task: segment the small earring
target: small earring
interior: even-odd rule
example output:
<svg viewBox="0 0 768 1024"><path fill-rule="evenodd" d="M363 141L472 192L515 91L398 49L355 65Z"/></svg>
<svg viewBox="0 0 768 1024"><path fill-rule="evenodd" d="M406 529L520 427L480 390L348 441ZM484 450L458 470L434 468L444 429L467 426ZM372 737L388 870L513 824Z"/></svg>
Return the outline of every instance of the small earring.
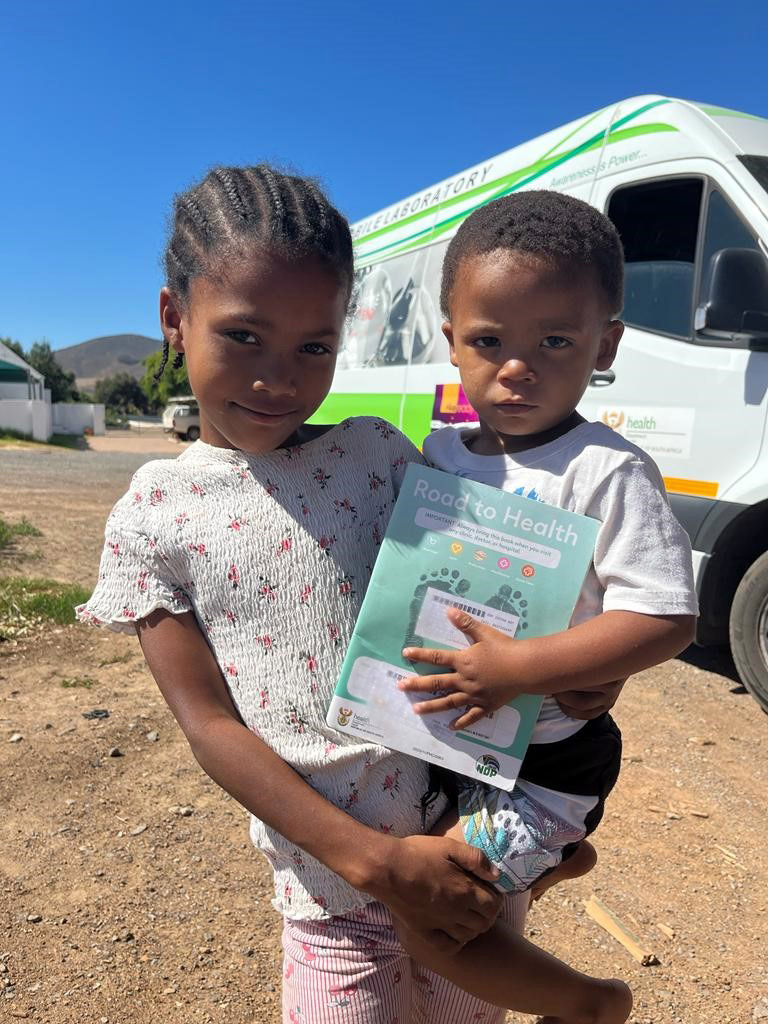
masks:
<svg viewBox="0 0 768 1024"><path fill-rule="evenodd" d="M172 369L176 370L181 368L183 366L184 354L183 352L177 352L173 361L172 365Z"/></svg>

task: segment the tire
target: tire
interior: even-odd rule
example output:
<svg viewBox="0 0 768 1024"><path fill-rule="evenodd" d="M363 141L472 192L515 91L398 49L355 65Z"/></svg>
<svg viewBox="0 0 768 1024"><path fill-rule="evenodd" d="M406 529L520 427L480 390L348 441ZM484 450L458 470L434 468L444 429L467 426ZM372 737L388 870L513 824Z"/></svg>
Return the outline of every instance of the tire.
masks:
<svg viewBox="0 0 768 1024"><path fill-rule="evenodd" d="M200 435L200 428L197 426L190 426L186 433L186 440L193 442L199 439Z"/></svg>
<svg viewBox="0 0 768 1024"><path fill-rule="evenodd" d="M768 551L753 563L743 577L736 591L730 613L730 638L732 655L739 675L745 687L768 714Z"/></svg>

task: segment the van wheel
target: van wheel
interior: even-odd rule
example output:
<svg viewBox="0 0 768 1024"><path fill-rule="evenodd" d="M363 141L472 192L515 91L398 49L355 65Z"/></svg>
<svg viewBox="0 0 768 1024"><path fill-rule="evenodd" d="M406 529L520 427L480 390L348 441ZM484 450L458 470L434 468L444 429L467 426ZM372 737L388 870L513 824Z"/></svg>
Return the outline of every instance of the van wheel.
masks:
<svg viewBox="0 0 768 1024"><path fill-rule="evenodd" d="M200 431L199 427L195 426L190 426L186 433L186 440L193 442L199 439L200 435Z"/></svg>
<svg viewBox="0 0 768 1024"><path fill-rule="evenodd" d="M751 565L740 582L732 604L730 616L730 635L731 649L735 664L743 684L764 710L768 713L768 551Z"/></svg>

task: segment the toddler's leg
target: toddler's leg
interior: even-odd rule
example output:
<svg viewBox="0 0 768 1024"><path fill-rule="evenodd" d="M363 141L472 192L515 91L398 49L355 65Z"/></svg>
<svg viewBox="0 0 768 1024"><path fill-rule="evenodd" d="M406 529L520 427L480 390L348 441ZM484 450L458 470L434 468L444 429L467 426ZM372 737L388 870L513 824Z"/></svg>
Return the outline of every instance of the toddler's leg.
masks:
<svg viewBox="0 0 768 1024"><path fill-rule="evenodd" d="M630 990L622 982L595 979L574 970L529 942L506 922L498 920L492 928L468 944L456 955L441 954L415 936L396 921L396 930L407 952L417 961L473 996L500 1007L533 1014L543 1014L547 1024L624 1024L631 1010L632 1000ZM464 842L464 833L455 813L448 812L432 831Z"/></svg>

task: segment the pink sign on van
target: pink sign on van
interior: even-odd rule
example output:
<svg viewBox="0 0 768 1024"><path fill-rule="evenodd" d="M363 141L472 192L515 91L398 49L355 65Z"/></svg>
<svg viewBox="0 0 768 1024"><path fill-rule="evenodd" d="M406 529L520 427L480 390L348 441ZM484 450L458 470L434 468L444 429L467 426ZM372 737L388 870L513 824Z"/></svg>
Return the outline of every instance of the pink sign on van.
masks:
<svg viewBox="0 0 768 1024"><path fill-rule="evenodd" d="M477 414L470 404L460 383L436 384L431 426L434 431L447 424L474 422L478 420Z"/></svg>

